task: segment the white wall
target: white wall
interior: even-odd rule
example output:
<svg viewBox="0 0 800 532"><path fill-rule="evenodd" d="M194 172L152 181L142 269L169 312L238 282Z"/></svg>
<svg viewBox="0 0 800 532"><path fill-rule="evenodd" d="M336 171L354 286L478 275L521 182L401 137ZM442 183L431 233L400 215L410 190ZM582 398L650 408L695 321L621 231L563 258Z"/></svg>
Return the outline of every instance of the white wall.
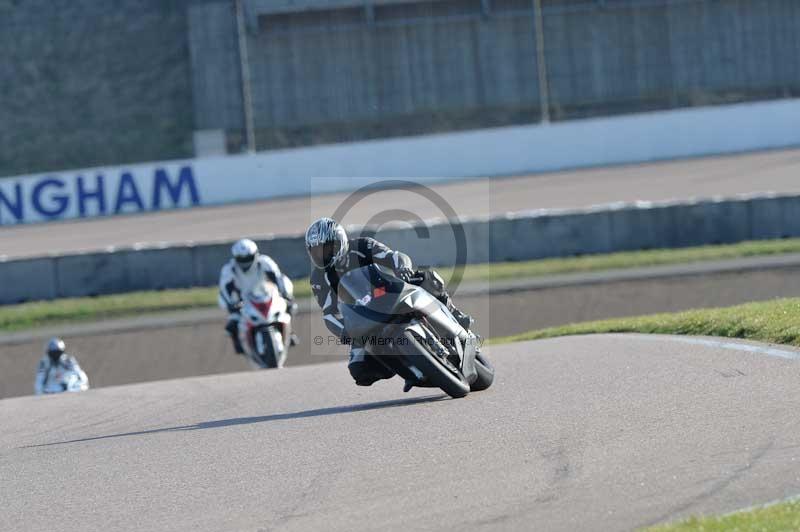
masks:
<svg viewBox="0 0 800 532"><path fill-rule="evenodd" d="M800 145L800 99L651 113L566 122L552 125L534 125L275 151L256 154L89 169L0 179L0 225L161 210L287 196L342 191L386 178L411 178L423 184L465 178L573 168L755 150Z"/></svg>

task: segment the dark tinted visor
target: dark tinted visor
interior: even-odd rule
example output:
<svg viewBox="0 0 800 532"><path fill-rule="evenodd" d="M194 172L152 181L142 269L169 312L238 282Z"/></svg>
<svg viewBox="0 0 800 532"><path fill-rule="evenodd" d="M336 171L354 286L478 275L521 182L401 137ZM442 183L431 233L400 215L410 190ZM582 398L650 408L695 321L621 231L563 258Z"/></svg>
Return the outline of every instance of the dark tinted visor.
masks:
<svg viewBox="0 0 800 532"><path fill-rule="evenodd" d="M242 257L235 257L237 264L243 269L248 269L253 264L255 257L252 255Z"/></svg>
<svg viewBox="0 0 800 532"><path fill-rule="evenodd" d="M313 246L308 249L310 258L316 267L323 268L330 266L334 258L341 248L341 242L337 240L333 242L327 242L321 245Z"/></svg>

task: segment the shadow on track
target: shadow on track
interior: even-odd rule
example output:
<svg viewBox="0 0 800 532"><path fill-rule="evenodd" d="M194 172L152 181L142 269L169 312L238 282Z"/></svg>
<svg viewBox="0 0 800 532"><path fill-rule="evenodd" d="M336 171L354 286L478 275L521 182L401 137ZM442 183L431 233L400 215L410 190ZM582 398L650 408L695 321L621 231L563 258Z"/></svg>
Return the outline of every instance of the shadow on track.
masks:
<svg viewBox="0 0 800 532"><path fill-rule="evenodd" d="M192 425L188 425L133 432L113 434L93 437L41 444L24 446L21 448L34 448L107 439L160 433L165 432L188 431L208 429L268 422L334 415L389 408L408 406L423 403L434 402L449 399L447 395L431 395L422 397L333 407L309 410L289 413L227 419L203 422Z"/></svg>

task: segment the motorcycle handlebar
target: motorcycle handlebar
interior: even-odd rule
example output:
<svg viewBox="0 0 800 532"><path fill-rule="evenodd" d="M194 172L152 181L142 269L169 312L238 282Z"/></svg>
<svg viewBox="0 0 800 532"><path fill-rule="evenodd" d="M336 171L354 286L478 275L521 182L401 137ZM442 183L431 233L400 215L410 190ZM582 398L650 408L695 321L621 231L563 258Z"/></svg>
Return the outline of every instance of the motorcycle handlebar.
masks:
<svg viewBox="0 0 800 532"><path fill-rule="evenodd" d="M416 271L413 276L409 277L407 281L408 283L413 284L419 284L425 281L425 273L422 271Z"/></svg>

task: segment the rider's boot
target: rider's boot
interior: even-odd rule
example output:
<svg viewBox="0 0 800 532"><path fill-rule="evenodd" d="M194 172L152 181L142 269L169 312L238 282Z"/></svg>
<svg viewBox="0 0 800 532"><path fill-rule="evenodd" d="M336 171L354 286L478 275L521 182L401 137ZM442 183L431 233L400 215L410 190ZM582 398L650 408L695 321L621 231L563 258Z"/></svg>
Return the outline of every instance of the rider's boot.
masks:
<svg viewBox="0 0 800 532"><path fill-rule="evenodd" d="M463 312L454 305L451 298L447 296L446 301L443 301L461 326L466 330L470 330L473 325L475 321L471 316Z"/></svg>
<svg viewBox="0 0 800 532"><path fill-rule="evenodd" d="M420 286L436 297L440 302L444 304L453 315L461 326L466 330L470 330L475 320L469 315L464 313L455 306L450 295L446 289L443 280L439 274L433 271L426 271L423 276L423 280Z"/></svg>
<svg viewBox="0 0 800 532"><path fill-rule="evenodd" d="M291 347L295 346L299 344L299 338L296 333L292 332L289 337L289 346Z"/></svg>
<svg viewBox="0 0 800 532"><path fill-rule="evenodd" d="M225 326L226 333L228 333L232 341L234 349L237 354L244 354L244 350L241 344L238 332L239 323L237 317L231 316Z"/></svg>
<svg viewBox="0 0 800 532"><path fill-rule="evenodd" d="M473 325L475 320L470 315L466 314L456 308L451 311L459 323L464 329L469 330Z"/></svg>
<svg viewBox="0 0 800 532"><path fill-rule="evenodd" d="M348 368L357 386L370 386L375 382L379 380L392 378L395 374L395 372L376 360L372 355L369 355L363 347L357 346L351 349L350 357Z"/></svg>
<svg viewBox="0 0 800 532"><path fill-rule="evenodd" d="M231 337L236 354L242 355L245 354L244 348L243 347L238 336L239 335L235 335Z"/></svg>

